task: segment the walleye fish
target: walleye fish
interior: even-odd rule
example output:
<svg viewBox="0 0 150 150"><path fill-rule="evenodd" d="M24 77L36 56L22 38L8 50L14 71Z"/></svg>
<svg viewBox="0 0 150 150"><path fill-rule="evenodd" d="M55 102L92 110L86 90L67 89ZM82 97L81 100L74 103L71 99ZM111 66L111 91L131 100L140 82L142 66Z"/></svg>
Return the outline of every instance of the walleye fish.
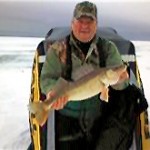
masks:
<svg viewBox="0 0 150 150"><path fill-rule="evenodd" d="M84 73L85 75L76 79L75 80L75 81L70 82L63 79L64 78L59 78L55 86L52 90L55 94L56 95L50 98L51 99L47 99L44 101L34 102L30 102L29 105L29 111L34 114L37 121L41 126L45 123L48 117L48 113L50 109L51 111L51 106L53 102L57 101L57 99L63 96L67 96L68 97L68 101L78 101L85 100L96 95L100 93L100 99L105 101L108 102L108 87L109 85L113 85L119 82L120 77L126 70L126 65L119 65L121 66L109 67L103 68L91 69L91 71L87 73ZM81 73L79 74L82 74L81 70L76 71ZM127 76L126 78L128 78L128 75L127 72L125 75Z"/></svg>

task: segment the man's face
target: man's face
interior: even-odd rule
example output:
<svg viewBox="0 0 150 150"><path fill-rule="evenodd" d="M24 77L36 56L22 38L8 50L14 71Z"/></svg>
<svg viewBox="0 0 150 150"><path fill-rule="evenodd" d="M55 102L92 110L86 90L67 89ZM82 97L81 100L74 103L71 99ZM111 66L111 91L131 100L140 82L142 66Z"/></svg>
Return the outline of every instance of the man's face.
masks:
<svg viewBox="0 0 150 150"><path fill-rule="evenodd" d="M90 41L95 35L97 28L97 21L89 17L83 16L85 17L79 17L81 18L77 19L74 18L72 22L72 30L75 37L80 41L85 43Z"/></svg>

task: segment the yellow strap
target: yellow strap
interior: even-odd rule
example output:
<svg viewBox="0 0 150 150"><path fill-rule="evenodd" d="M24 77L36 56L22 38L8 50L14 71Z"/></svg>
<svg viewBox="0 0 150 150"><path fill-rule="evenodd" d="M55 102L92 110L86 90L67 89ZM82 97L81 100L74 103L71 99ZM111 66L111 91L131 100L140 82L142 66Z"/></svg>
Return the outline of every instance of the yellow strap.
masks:
<svg viewBox="0 0 150 150"><path fill-rule="evenodd" d="M40 97L39 92L39 68L38 70L39 57L38 53L36 50L35 54L33 66L32 73L32 78L31 89L32 93L31 94L30 101L39 101L39 95ZM34 150L39 150L41 149L40 144L40 133L39 126L35 118L30 114L29 118L30 118L31 133L33 141L34 146Z"/></svg>
<svg viewBox="0 0 150 150"><path fill-rule="evenodd" d="M141 113L140 117L141 123L141 127L142 141L142 150L150 150L150 135L149 137L150 133L149 128L149 123L145 121L148 120L148 112L146 111L142 113ZM141 88L141 82L140 75L137 63L137 61L135 62L136 64L136 75L139 88L140 86Z"/></svg>

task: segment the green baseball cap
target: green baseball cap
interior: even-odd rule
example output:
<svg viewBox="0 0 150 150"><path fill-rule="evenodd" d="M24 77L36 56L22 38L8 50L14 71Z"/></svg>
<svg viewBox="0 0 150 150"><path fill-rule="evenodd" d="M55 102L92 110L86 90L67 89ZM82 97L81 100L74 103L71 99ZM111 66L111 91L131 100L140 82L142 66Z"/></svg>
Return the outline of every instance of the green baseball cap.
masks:
<svg viewBox="0 0 150 150"><path fill-rule="evenodd" d="M88 1L84 1L79 3L75 6L74 12L74 16L77 20L78 19L83 16L91 17L93 19L97 19L97 8L95 4Z"/></svg>

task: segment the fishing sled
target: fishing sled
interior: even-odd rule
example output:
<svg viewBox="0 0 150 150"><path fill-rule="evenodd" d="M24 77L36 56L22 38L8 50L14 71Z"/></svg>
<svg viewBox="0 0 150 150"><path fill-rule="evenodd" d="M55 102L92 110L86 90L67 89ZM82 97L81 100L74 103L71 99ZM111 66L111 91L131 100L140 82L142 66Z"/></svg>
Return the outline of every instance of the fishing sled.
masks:
<svg viewBox="0 0 150 150"><path fill-rule="evenodd" d="M45 55L47 50L51 45L54 41L61 39L66 36L70 33L70 31L69 27L64 27L60 28L54 28L49 31L44 40L40 42L35 52L35 54L32 71L32 77L30 101L36 101L43 100L45 99L45 95L41 93L39 80L41 72L42 67L45 60ZM142 82L140 75L139 70L137 63L135 51L135 47L131 41L125 39L118 34L116 30L112 29L113 28L103 27L105 28L100 28L98 29L98 33L101 37L106 38L114 42L118 48L121 54L123 60L129 64L130 68L130 82L134 84L140 88L143 92L144 93ZM55 121L54 123L55 112L51 113L46 123L41 128L37 122L34 115L29 112L29 123L30 127L31 143L28 149L29 150L55 150ZM133 138L132 146L131 146L130 150L149 150L150 146L150 137L148 116L148 112L144 111L137 117L137 121Z"/></svg>

